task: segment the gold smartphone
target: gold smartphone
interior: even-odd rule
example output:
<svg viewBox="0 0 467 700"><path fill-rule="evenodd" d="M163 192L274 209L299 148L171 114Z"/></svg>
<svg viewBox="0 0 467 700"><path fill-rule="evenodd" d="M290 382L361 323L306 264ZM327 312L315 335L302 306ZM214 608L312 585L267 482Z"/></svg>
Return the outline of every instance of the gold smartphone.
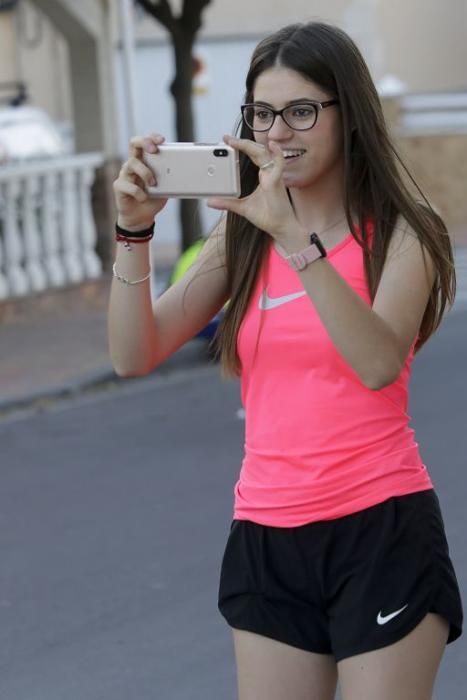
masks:
<svg viewBox="0 0 467 700"><path fill-rule="evenodd" d="M146 189L150 197L189 198L201 198L213 196L232 197L240 197L239 155L237 151L224 143L203 143L175 142L160 144L158 153L143 152L143 160L152 171L157 179L157 186L148 186Z"/></svg>

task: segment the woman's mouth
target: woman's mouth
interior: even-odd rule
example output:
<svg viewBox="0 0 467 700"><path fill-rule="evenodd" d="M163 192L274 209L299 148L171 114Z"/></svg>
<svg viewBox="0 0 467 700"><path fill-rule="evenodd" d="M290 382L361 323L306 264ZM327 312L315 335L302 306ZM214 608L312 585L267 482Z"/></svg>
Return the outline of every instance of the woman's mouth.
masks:
<svg viewBox="0 0 467 700"><path fill-rule="evenodd" d="M284 159L289 163L296 160L298 158L303 155L306 151L306 149L283 149L282 151Z"/></svg>

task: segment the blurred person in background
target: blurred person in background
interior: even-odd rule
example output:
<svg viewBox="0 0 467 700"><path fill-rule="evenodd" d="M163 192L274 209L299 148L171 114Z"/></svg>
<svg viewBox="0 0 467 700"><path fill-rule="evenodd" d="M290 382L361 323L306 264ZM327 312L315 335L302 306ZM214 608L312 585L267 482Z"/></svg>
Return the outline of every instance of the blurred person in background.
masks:
<svg viewBox="0 0 467 700"><path fill-rule="evenodd" d="M401 180L375 88L359 49L342 30L320 22L286 26L259 43L250 62L239 138L226 136L224 141L240 151L242 195L239 199L210 198L210 207L226 211L191 268L151 306L149 245L156 216L167 200L148 198L145 189L155 178L142 161L143 151L156 152L164 136L135 137L114 188L118 208L117 249L109 311L109 343L114 368L122 377L149 373L201 329L229 301L216 341L224 376L239 376L246 420L245 453L235 491L234 515L222 562L218 605L233 631L239 700L332 700L338 683L344 700L430 700L445 646L461 636L463 612L459 589L449 552L439 501L407 416L409 378L413 357L438 327L447 304L453 304L455 285L452 249L445 225L423 197L415 197Z"/></svg>

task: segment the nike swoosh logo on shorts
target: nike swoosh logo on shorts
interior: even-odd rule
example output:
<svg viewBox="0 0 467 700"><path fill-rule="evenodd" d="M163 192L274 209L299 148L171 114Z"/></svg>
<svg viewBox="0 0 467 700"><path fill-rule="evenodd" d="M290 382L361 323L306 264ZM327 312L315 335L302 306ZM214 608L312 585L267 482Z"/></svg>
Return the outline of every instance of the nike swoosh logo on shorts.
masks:
<svg viewBox="0 0 467 700"><path fill-rule="evenodd" d="M384 625L398 615L409 606L407 604L398 610L385 616L382 615L382 611L379 612L377 618L377 623L380 625Z"/></svg>
<svg viewBox="0 0 467 700"><path fill-rule="evenodd" d="M270 310L301 297L306 295L306 291L302 291L278 297L273 298L268 296L267 287L263 292L259 299L258 305L260 310Z"/></svg>

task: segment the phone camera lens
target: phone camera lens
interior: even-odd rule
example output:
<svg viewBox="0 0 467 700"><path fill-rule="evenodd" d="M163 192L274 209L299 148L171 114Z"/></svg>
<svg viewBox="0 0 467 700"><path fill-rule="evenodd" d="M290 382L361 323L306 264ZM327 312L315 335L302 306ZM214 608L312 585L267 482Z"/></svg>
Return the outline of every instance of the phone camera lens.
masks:
<svg viewBox="0 0 467 700"><path fill-rule="evenodd" d="M228 151L225 149L214 149L213 153L215 157L227 157L228 155Z"/></svg>

